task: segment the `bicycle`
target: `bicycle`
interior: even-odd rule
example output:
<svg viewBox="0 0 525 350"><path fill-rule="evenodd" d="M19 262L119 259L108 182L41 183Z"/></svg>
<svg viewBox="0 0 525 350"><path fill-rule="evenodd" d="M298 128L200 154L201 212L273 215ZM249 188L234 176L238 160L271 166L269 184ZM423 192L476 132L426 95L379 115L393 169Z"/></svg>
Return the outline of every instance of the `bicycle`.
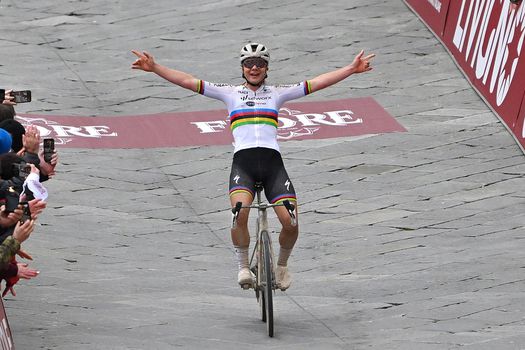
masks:
<svg viewBox="0 0 525 350"><path fill-rule="evenodd" d="M290 215L292 226L297 224L294 212L295 208L288 200L275 204L270 204L262 202L261 195L263 188L261 183L256 183L255 187L256 193L256 203L248 206L243 206L241 202L237 202L235 206L232 210L233 217L232 222L232 227L235 227L237 217L241 209L246 208L252 208L257 209L258 213L256 224L256 238L254 247L251 254L250 263L251 270L255 276L255 282L253 285L258 303L260 304L262 321L266 323L268 335L272 338L274 333L273 320L273 293L278 287L275 279L274 258L271 239L268 230L267 209L278 206L284 206ZM248 286L242 286L243 289L248 289Z"/></svg>

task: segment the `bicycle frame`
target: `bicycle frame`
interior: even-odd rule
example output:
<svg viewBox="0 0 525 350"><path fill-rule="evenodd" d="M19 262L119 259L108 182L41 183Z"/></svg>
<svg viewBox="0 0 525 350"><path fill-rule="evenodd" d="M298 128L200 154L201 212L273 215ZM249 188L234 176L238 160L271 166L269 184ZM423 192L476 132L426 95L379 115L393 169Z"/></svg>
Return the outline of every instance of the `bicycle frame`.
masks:
<svg viewBox="0 0 525 350"><path fill-rule="evenodd" d="M261 184L257 183L255 187L256 191L255 205L243 206L241 202L237 202L235 206L232 210L233 217L232 224L233 229L236 224L236 220L239 213L242 208L255 208L258 212L256 223L256 236L255 245L249 262L252 272L254 272L256 277L253 287L255 291L257 299L261 307L261 311L262 321L267 323L268 336L273 337L273 292L278 288L275 280L274 257L271 238L268 229L267 209L278 206L283 206L287 209L290 216L292 225L296 226L295 207L290 202L286 200L281 203L268 204L261 201L261 193L263 189Z"/></svg>
<svg viewBox="0 0 525 350"><path fill-rule="evenodd" d="M268 230L267 209L277 205L262 203L261 196L261 189L258 188L256 196L256 204L251 206L258 209L258 214L256 222L256 242L250 260L250 266L257 266L257 279L254 288L257 292L261 290L261 281L259 277L263 275L262 264L254 264L254 257L257 256L257 261L262 261L263 257L262 250L262 235L267 234L270 250L270 255L272 271L271 281L272 281L270 288L274 291L276 289L275 276L273 265L274 257L272 243Z"/></svg>
<svg viewBox="0 0 525 350"><path fill-rule="evenodd" d="M280 203L269 204L262 201L261 194L263 189L260 184L256 184L256 193L255 204L247 206L243 206L241 202L237 202L235 207L232 210L233 217L232 224L232 228L235 227L237 217L241 209L246 208L250 208L257 209L258 213L256 224L256 230L255 245L250 258L250 266L253 266L253 260L256 255L260 253L259 251L261 246L261 235L264 231L269 233L268 230L267 209L279 206L283 206L287 208L291 218L291 223L294 227L296 224L296 219L294 211L296 207L287 200ZM271 245L271 238L270 240L271 256L273 262L273 249ZM275 284L272 285L273 289L275 289ZM261 271L256 272L260 275Z"/></svg>

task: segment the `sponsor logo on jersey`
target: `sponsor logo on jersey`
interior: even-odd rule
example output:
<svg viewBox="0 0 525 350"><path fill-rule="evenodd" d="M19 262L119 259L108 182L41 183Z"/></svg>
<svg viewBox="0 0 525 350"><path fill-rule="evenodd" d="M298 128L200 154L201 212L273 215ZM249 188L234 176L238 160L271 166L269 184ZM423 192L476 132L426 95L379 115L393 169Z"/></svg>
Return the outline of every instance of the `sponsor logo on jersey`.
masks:
<svg viewBox="0 0 525 350"><path fill-rule="evenodd" d="M282 84L274 86L277 88L285 88L296 87L302 84L300 83L297 83L293 84Z"/></svg>

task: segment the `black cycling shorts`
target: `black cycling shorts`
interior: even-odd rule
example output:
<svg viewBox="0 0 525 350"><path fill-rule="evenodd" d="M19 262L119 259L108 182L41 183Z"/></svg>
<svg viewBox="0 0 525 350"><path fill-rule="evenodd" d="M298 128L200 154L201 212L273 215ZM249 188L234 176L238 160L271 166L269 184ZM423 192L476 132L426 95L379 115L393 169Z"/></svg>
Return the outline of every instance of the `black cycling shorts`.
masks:
<svg viewBox="0 0 525 350"><path fill-rule="evenodd" d="M250 193L253 199L255 196L255 182L261 182L264 189L265 195L269 203L276 203L285 200L296 201L296 193L285 169L281 155L277 150L266 148L251 148L238 151L234 154L230 177L229 191L230 196L241 192Z"/></svg>

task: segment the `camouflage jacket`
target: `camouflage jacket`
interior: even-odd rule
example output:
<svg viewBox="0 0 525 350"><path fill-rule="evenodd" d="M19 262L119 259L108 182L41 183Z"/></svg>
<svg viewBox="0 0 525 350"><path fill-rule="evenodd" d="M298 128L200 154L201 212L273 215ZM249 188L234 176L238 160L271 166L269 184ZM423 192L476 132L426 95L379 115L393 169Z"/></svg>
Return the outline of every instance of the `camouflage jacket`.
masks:
<svg viewBox="0 0 525 350"><path fill-rule="evenodd" d="M8 267L13 258L20 248L20 243L15 239L11 236L8 236L2 243L0 246L0 273L3 273Z"/></svg>

